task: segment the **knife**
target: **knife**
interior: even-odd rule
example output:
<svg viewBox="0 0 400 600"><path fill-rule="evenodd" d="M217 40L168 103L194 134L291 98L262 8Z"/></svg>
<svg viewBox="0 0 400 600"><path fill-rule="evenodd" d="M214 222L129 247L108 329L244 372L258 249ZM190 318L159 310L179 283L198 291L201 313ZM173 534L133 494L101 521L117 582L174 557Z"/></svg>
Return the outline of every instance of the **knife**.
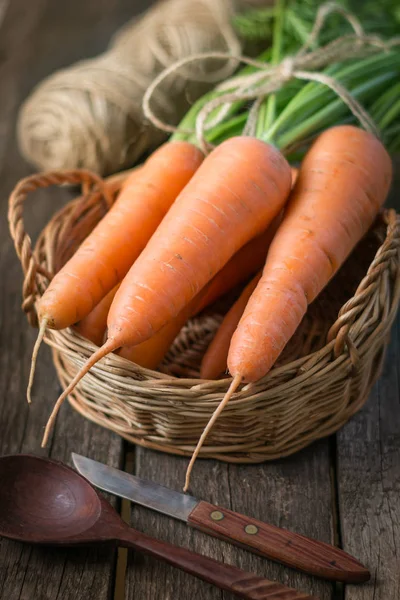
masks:
<svg viewBox="0 0 400 600"><path fill-rule="evenodd" d="M325 579L349 583L362 583L370 578L370 572L354 558L338 548L245 516L227 509L197 499L189 495L175 491L151 481L144 480L140 478L80 455L72 453L72 459L77 470L95 487L171 517L181 520L196 529L288 566Z"/></svg>

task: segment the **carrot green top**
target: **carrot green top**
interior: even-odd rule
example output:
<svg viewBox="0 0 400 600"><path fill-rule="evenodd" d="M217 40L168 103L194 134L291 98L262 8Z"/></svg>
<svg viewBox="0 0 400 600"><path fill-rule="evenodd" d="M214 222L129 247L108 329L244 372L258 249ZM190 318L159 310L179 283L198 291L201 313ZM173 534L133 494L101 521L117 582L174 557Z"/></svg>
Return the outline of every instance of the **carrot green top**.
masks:
<svg viewBox="0 0 400 600"><path fill-rule="evenodd" d="M245 134L252 135L275 145L292 161L302 158L311 141L323 130L338 124L357 124L380 137L390 153L400 149L400 51L399 38L387 39L379 36L392 31L390 27L396 16L392 2L391 9L375 23L371 21L368 1L359 8L362 23L340 5L324 4L304 20L304 3L299 7L289 0L279 0L275 9L265 9L273 32L272 46L255 61L244 57L237 58L246 65L235 75L198 100L176 128L156 121L158 126L173 133L172 139L188 140L206 149L232 136ZM144 99L144 111L151 121L154 116L151 107L152 92L167 74L167 70L153 82ZM257 26L257 12L254 20Z"/></svg>

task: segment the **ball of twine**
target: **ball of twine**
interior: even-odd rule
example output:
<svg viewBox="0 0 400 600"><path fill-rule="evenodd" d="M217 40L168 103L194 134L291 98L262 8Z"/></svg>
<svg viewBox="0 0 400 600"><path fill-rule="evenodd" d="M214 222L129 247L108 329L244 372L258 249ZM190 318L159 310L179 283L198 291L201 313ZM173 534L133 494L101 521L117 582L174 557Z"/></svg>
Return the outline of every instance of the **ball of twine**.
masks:
<svg viewBox="0 0 400 600"><path fill-rule="evenodd" d="M144 120L142 102L144 93L155 76L171 64L187 56L204 51L226 51L231 55L240 54L240 44L229 23L237 5L231 0L168 0L156 5L147 13L124 26L113 39L108 50L96 58L80 62L45 79L24 103L19 114L17 131L20 148L26 159L41 169L50 170L61 169L86 168L106 176L132 165L143 153L161 142L166 134ZM230 59L218 61L210 59L173 73L158 89L152 101L157 113L166 121L177 124L192 102L233 71L237 63Z"/></svg>

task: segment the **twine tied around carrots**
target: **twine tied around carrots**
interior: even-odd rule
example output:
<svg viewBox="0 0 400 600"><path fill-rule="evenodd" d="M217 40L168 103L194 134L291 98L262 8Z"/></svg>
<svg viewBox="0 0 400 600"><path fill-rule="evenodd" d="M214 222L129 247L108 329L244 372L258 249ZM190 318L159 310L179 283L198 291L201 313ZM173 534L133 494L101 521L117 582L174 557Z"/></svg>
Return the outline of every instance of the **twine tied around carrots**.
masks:
<svg viewBox="0 0 400 600"><path fill-rule="evenodd" d="M152 107L153 98L158 88L169 75L192 63L213 58L217 60L227 59L229 55L223 52L200 53L183 59L168 67L156 77L145 93L143 100L143 112L147 119L156 127L165 132L173 133L178 132L195 134L199 145L206 154L214 147L206 139L206 132L222 122L226 116L231 105L238 101L253 101L242 135L255 135L256 128L260 107L265 97L278 91L288 82L295 79L318 82L330 88L343 101L365 129L380 138L379 131L373 120L357 99L335 78L319 70L334 63L346 60L365 57L380 51L387 51L400 44L400 36L387 41L378 36L366 34L357 17L339 5L333 2L327 2L320 6L312 29L307 40L295 56L287 56L277 65L243 56L232 57L235 61L257 68L256 72L248 75L234 76L216 87L217 96L212 98L204 104L197 114L195 127L193 131L184 130L168 123L156 115ZM352 28L354 33L344 35L329 43L313 50L329 15L335 12L341 14ZM214 111L218 112L211 120L210 116Z"/></svg>

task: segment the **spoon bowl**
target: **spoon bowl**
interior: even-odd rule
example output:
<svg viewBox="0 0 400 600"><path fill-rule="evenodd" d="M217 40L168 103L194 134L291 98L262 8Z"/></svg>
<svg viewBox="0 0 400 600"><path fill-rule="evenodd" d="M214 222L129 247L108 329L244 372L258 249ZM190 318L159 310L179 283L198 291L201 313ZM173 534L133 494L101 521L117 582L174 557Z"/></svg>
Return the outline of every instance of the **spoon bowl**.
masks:
<svg viewBox="0 0 400 600"><path fill-rule="evenodd" d="M101 514L101 500L97 493L87 481L76 472L60 463L58 464L43 458L28 455L24 456L18 455L0 458L0 535L20 541L36 543L61 544L91 528L98 520Z"/></svg>
<svg viewBox="0 0 400 600"><path fill-rule="evenodd" d="M248 600L313 600L311 596L223 563L156 539L139 532L125 524L115 510L91 485L85 478L69 467L53 460L30 455L15 455L0 458L0 536L23 542L58 545L77 545L109 542L143 552Z"/></svg>

